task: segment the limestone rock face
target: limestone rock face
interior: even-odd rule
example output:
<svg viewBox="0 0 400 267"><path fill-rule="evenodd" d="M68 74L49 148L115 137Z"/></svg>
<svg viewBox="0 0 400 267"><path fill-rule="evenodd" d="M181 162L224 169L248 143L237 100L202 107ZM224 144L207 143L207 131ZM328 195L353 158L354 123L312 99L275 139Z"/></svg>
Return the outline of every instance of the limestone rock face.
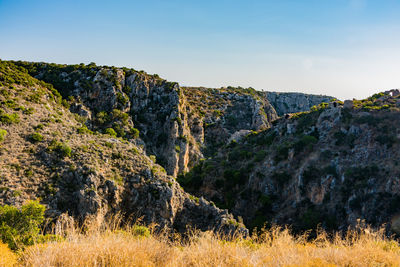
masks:
<svg viewBox="0 0 400 267"><path fill-rule="evenodd" d="M153 158L146 155L147 149L153 149L151 142L146 148L144 141L130 136L128 132L125 137L117 137L111 132L102 133L102 128L111 126L122 133L120 125L128 127L134 125L128 114L139 115L141 110L149 120L147 124L143 121L134 124L142 123L148 127L143 139L153 140L151 131L161 131L177 137L181 128L174 119L179 113L178 87L164 84L131 74L126 77L123 71L100 68L89 75L77 70L68 73L60 72L60 82L84 75L81 79L71 82L70 103L63 101L53 87L43 83L17 68L13 63L0 61L0 77L15 77L10 82L0 83L1 118L14 118L8 121L0 120L0 129L7 134L1 141L0 152L0 205L9 204L19 206L31 199L38 199L47 206L46 216L55 219L63 214L67 214L82 222L87 218L98 218L119 212L127 218L140 219L147 224L156 224L159 229L186 231L192 227L197 229L221 231L228 234L238 231L246 235L248 230L241 224L226 210L222 210L203 198L199 199L185 192L173 177L167 174L163 167L155 163ZM168 114L161 121L156 117L160 109ZM114 80L110 81L111 70L115 73ZM37 76L45 77L47 73L41 72ZM165 101L165 105L160 105L159 101ZM84 87L88 80L90 87ZM14 103L8 106L2 103ZM37 138L32 138L33 132Z"/></svg>
<svg viewBox="0 0 400 267"><path fill-rule="evenodd" d="M224 153L224 149L244 140L272 128L281 114L303 111L327 98L300 94L280 94L259 92L251 88L223 88L183 87L154 75L132 69L90 65L64 65L24 62L4 63L12 73L0 73L4 75L21 75L20 84L1 84L2 88L8 92L1 95L2 109L9 113L15 112L19 114L21 124L1 125L14 139L6 139L0 158L0 203L21 205L27 199L40 197L48 207L48 217L56 217L66 213L83 220L89 216L98 216L122 212L128 216L140 218L147 223L155 223L161 227L185 231L191 226L202 230L247 231L227 210L220 209L207 200L220 200L221 196L233 199L229 192L214 196L217 191L210 185L200 188L210 193L197 198L185 192L175 179L192 170L198 170L197 166L206 159ZM249 189L261 185L264 192L275 192L278 186L252 178L248 181ZM244 208L250 203L243 198L237 198L239 202L234 210L236 215L253 216L253 210ZM242 182L241 173L254 173L250 166L235 173L227 172L226 177L232 176L230 183ZM326 191L316 187L312 192L312 202L320 203ZM239 155L252 156L246 152L236 151L228 156L233 159ZM35 132L40 132L42 141L33 141L30 136ZM211 176L218 167L211 164L205 168ZM292 190L289 199L300 199L298 191ZM265 163L269 170L277 169L272 160ZM13 110L14 97L23 108ZM285 128L294 133L297 125L293 123ZM335 127L325 120L318 127ZM257 156L256 163L263 159L263 152ZM292 148L288 153L295 158L295 152ZM352 132L357 133L363 129L353 128ZM58 98L59 92L64 99ZM305 180L299 175L299 181ZM290 108L285 107L285 100Z"/></svg>
<svg viewBox="0 0 400 267"><path fill-rule="evenodd" d="M357 224L359 219L378 227L384 224L395 233L399 232L399 209L400 193L398 165L400 156L400 121L399 97L394 90L372 96L365 100L354 100L350 109L346 103L336 102L336 105L323 105L313 111L290 115L277 119L271 128L258 132L250 132L243 138L236 138L237 142L224 147L213 157L203 162L184 177L179 180L187 191L212 200L220 206L227 207L234 215L241 216L248 227L260 227L266 222L292 225L296 231L316 228L318 224L327 229L346 229Z"/></svg>
<svg viewBox="0 0 400 267"><path fill-rule="evenodd" d="M289 113L293 113L307 111L313 106L315 106L323 102L328 103L335 98L327 96L319 95L314 95L299 93L293 93L271 92L266 92L266 97L275 109L279 116Z"/></svg>
<svg viewBox="0 0 400 267"><path fill-rule="evenodd" d="M64 97L74 99L70 110L86 118L86 124L90 129L103 131L107 128L114 128L120 136L129 137L129 133L133 127L139 129L145 150L148 155L155 155L158 163L166 169L167 173L174 176L189 171L200 159L216 150L220 146L225 145L231 135L239 130L261 130L271 126L271 122L278 117L274 108L262 94L253 90L234 88L211 89L207 88L182 88L176 83L166 81L155 75L150 75L130 69L123 69L112 67L93 67L89 68L82 66L71 69L67 67L56 67L42 63L34 63L35 69L34 76L47 82L54 84ZM27 63L20 62L25 68Z"/></svg>

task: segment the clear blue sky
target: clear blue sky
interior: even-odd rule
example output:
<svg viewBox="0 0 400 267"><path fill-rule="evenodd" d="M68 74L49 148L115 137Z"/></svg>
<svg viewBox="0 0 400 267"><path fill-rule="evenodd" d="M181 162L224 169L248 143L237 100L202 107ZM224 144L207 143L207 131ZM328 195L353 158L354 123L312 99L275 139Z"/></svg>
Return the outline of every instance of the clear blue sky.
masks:
<svg viewBox="0 0 400 267"><path fill-rule="evenodd" d="M400 87L400 0L241 0L204 0L200 1L184 0L145 0L139 1L107 0L66 1L46 0L0 0L0 58L4 59L68 63L95 62L100 65L124 66L159 74L164 78L184 85L217 87L230 85L280 91L299 91L311 93L334 95L340 98L362 98L381 90Z"/></svg>

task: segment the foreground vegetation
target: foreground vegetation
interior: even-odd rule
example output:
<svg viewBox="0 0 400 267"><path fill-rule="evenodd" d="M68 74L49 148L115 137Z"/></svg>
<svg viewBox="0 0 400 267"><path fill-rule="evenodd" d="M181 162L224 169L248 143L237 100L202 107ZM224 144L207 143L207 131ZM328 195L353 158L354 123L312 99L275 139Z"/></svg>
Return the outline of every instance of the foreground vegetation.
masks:
<svg viewBox="0 0 400 267"><path fill-rule="evenodd" d="M239 239L232 241L226 241L210 233L193 236L189 241L183 244L179 242L169 242L156 236L144 237L139 237L126 232L115 232L93 233L89 235L80 235L72 236L62 242L33 246L28 248L21 256L22 264L29 266L399 266L400 258L400 248L397 242L384 239L378 232L362 233L352 232L344 239L337 237L332 241L328 241L325 234L321 233L319 237L313 242L305 242L305 236L295 238L289 234L288 229L274 228L253 239Z"/></svg>
<svg viewBox="0 0 400 267"><path fill-rule="evenodd" d="M13 252L5 244L0 244L0 266L400 266L400 244L395 240L386 238L383 230L376 231L366 227L361 227L348 231L346 235L337 234L331 237L321 230L316 237L310 241L308 234L293 236L288 229L277 227L262 230L248 238L227 238L210 232L202 233L194 231L189 238L183 238L178 235L172 236L166 233L156 233L143 226L118 227L120 220L116 219L102 223L97 219L78 227L71 218L66 216L54 226L53 232L60 237L44 243L38 243Z"/></svg>

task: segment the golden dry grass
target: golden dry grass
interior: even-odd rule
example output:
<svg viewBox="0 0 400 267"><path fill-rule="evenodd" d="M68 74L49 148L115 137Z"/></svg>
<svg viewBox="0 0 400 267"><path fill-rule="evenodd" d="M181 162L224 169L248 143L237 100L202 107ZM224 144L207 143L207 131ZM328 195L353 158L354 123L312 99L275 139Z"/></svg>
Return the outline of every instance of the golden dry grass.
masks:
<svg viewBox="0 0 400 267"><path fill-rule="evenodd" d="M17 263L18 258L17 257L8 247L6 244L1 243L1 240L0 243L0 266L8 267L15 266Z"/></svg>
<svg viewBox="0 0 400 267"><path fill-rule="evenodd" d="M178 238L174 241L162 234L145 237L136 235L133 229L116 230L109 227L103 230L92 228L84 233L75 229L67 231L65 241L37 245L27 248L21 256L21 264L27 266L292 266L400 266L400 247L399 242L385 238L383 231L374 231L368 228L349 231L345 237L337 236L329 238L322 230L314 241L307 241L306 235L295 237L286 229L276 227L266 231L259 235L244 239L240 238L229 241L210 232L193 234L190 239L184 241Z"/></svg>

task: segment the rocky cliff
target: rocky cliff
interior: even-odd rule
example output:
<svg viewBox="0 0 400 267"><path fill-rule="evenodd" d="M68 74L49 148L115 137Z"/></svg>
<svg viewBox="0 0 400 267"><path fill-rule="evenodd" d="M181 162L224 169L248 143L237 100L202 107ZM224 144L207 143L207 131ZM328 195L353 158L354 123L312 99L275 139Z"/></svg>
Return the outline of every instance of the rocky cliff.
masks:
<svg viewBox="0 0 400 267"><path fill-rule="evenodd" d="M272 92L265 92L266 97L271 104L275 109L278 115L281 116L285 114L290 113L302 112L310 110L314 106L318 105L323 102L329 103L336 98L328 96L320 95L315 95L300 93L294 93Z"/></svg>
<svg viewBox="0 0 400 267"><path fill-rule="evenodd" d="M268 155L274 155L276 149L286 142L284 130L289 133L294 129L290 120L279 119L279 115L306 110L333 98L292 93L281 94L257 91L251 88L223 88L183 87L142 71L91 64L69 65L23 62L9 62L1 61L1 113L4 118L0 127L6 134L3 138L0 171L4 179L0 180L2 188L0 198L1 203L19 205L27 199L40 197L48 206L48 215L55 217L65 212L82 219L90 215L109 214L121 211L129 215L143 216L145 223L156 223L160 226L184 231L189 224L204 230L220 228L229 230L238 229L245 231L226 210L221 210L205 199L212 200L221 208L228 208L238 216L242 216L249 227L256 221L263 222L272 218L276 221L285 223L290 221L265 214L259 215L260 211L270 211L263 206L277 199L281 188L274 187L274 194L262 193L267 183L256 175L268 176L270 171L281 167L273 160L264 170L259 166ZM273 144L270 149L264 148L262 143L248 143L255 136L266 136L265 142ZM182 186L199 197L187 194L174 179L178 177ZM289 164L284 167L293 172L297 166ZM276 132L279 137L269 137L269 132ZM293 197L290 192L281 199ZM238 151L241 146L250 146L242 151Z"/></svg>
<svg viewBox="0 0 400 267"><path fill-rule="evenodd" d="M277 118L276 112L263 95L253 90L235 88L223 89L193 88L182 88L176 83L166 81L155 75L149 75L143 72L131 69L89 65L62 65L42 63L14 62L18 65L27 69L29 73L38 79L52 84L65 98L70 100L72 112L78 113L87 119L86 125L92 130L103 131L108 128L113 128L119 136L128 139L134 135L137 128L140 132L140 137L146 153L157 157L157 162L165 168L168 174L175 176L179 173L186 172L205 155L209 155L226 142L232 135L241 131L259 130L269 127L271 121Z"/></svg>
<svg viewBox="0 0 400 267"><path fill-rule="evenodd" d="M121 212L127 217L140 218L147 224L154 223L163 228L185 231L190 226L203 230L246 231L226 210L222 210L202 198L197 198L185 193L173 177L168 175L162 166L155 163L155 158L146 155L143 142L135 133L131 118L123 115L131 103L119 101L119 93L124 97L135 94L135 99L150 93L145 91L149 82L144 76L133 81L134 75L127 82L133 89L129 92L123 92L120 87L107 86L109 81L99 78L99 72L93 73L93 83L89 91L74 85L75 91L71 93L75 99L63 100L57 90L50 85L31 77L24 68L16 66L9 62L0 61L0 204L10 204L19 206L29 199L38 199L47 206L47 217L56 218L64 212L82 220L90 216L106 215ZM169 90L168 103L175 103L178 92L174 86L167 87L165 84L152 90ZM96 114L96 107L101 107L101 112L107 112L107 117ZM150 109L153 104L149 101L142 105ZM110 125L114 128L107 128L103 134L99 129ZM174 119L168 118L173 126ZM103 71L102 75L107 77L107 72ZM79 99L86 99L85 105ZM69 109L78 111L72 114ZM115 132L114 127L122 132Z"/></svg>
<svg viewBox="0 0 400 267"><path fill-rule="evenodd" d="M262 226L265 222L291 225L298 230L314 229L319 225L327 229L345 229L350 225L354 225L361 219L375 226L386 224L394 233L399 233L400 196L398 167L400 142L400 99L398 90L393 90L379 94L362 101L333 102L329 104L322 104L308 112L293 114L274 122L274 126L269 129L251 133L239 142L233 142L221 149L217 155L193 168L191 172L178 179L187 190L212 200L219 206L229 208L234 214L242 216L248 227Z"/></svg>

